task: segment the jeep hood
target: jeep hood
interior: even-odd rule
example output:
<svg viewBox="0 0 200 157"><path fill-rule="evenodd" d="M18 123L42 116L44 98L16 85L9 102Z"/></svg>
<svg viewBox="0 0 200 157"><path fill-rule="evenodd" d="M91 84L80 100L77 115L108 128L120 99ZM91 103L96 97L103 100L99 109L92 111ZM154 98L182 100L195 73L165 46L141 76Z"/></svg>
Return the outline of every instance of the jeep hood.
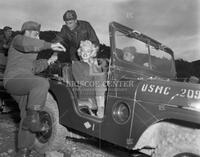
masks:
<svg viewBox="0 0 200 157"><path fill-rule="evenodd" d="M145 80L143 81L142 81L138 84L137 89L136 100L155 104L161 104L172 105L178 107L184 107L186 108L191 107L196 109L200 109L200 85L198 84L187 83L171 81L161 80Z"/></svg>

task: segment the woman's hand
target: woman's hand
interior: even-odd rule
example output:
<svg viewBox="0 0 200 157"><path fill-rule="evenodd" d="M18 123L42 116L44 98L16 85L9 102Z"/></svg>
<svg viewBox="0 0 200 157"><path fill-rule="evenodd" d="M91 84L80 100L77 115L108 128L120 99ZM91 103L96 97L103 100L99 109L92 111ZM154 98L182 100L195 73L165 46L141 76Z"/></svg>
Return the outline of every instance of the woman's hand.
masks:
<svg viewBox="0 0 200 157"><path fill-rule="evenodd" d="M48 63L49 65L52 64L58 59L57 54L58 53L54 53L48 60Z"/></svg>

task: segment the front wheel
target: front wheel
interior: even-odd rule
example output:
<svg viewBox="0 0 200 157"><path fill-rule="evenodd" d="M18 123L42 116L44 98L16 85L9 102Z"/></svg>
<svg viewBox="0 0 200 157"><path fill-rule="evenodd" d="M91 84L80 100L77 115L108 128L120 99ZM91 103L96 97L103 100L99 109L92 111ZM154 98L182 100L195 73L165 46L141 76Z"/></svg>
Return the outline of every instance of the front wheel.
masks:
<svg viewBox="0 0 200 157"><path fill-rule="evenodd" d="M181 126L169 123L165 123L161 125L163 127L160 127L158 136L157 140L157 144L153 157L200 157L200 131L199 129L195 129L183 127Z"/></svg>
<svg viewBox="0 0 200 157"><path fill-rule="evenodd" d="M34 147L36 151L43 154L44 153L54 151L58 151L64 149L61 147L63 147L66 141L66 136L68 136L68 132L66 128L59 124L59 113L56 101L54 99L50 93L48 93L46 102L44 107L42 111L39 112L40 116L40 120L41 122L45 127L45 131L41 132L36 134L36 138L35 140Z"/></svg>

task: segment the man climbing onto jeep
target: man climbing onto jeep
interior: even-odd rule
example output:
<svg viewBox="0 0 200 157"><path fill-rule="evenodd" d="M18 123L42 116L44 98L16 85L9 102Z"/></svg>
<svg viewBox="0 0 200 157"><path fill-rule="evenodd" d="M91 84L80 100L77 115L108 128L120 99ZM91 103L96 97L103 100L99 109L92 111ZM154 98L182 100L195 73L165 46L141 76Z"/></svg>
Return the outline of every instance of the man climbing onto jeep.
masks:
<svg viewBox="0 0 200 157"><path fill-rule="evenodd" d="M48 66L48 62L44 60L36 60L37 54L40 50L51 49L55 51L65 51L65 48L59 43L50 43L39 39L39 34L41 25L36 22L32 21L28 21L23 24L21 29L22 35L17 35L13 40L10 48L8 52L8 59L5 72L4 77L3 83L5 88L17 102L19 106L21 117L20 127L18 135L18 152L15 157L28 157L30 153L31 146L33 145L35 138L35 132L41 131L45 128L41 124L39 120L39 115L38 111L42 108L45 102L49 87L49 83L47 79L34 75L43 70ZM40 65L40 68L37 66Z"/></svg>

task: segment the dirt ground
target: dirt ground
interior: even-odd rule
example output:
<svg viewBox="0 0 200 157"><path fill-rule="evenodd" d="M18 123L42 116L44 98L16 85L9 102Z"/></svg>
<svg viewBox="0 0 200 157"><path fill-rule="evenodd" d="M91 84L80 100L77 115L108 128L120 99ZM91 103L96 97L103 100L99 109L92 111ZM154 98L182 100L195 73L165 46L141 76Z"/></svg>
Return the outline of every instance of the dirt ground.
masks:
<svg viewBox="0 0 200 157"><path fill-rule="evenodd" d="M67 148L65 149L69 150L69 144L70 142L71 156L72 157L126 157L131 156L130 153L128 153L124 150L120 148L113 146L109 144L100 142L100 143L94 140L82 140L78 139L76 140L72 140L67 142L66 146ZM19 118L18 113L2 114L0 112L0 157L12 157L15 155L16 151L16 139L18 128ZM31 155L33 157L43 157L45 156L37 153L38 152L33 151ZM137 152L133 155L132 153L132 157L136 156L139 157L144 157L144 155L139 155Z"/></svg>
<svg viewBox="0 0 200 157"><path fill-rule="evenodd" d="M18 128L18 124L19 120L18 113L11 113L9 114L0 114L0 157L13 157L15 155L16 151L16 141ZM34 157L44 157L39 154L35 152L33 152L32 155Z"/></svg>

